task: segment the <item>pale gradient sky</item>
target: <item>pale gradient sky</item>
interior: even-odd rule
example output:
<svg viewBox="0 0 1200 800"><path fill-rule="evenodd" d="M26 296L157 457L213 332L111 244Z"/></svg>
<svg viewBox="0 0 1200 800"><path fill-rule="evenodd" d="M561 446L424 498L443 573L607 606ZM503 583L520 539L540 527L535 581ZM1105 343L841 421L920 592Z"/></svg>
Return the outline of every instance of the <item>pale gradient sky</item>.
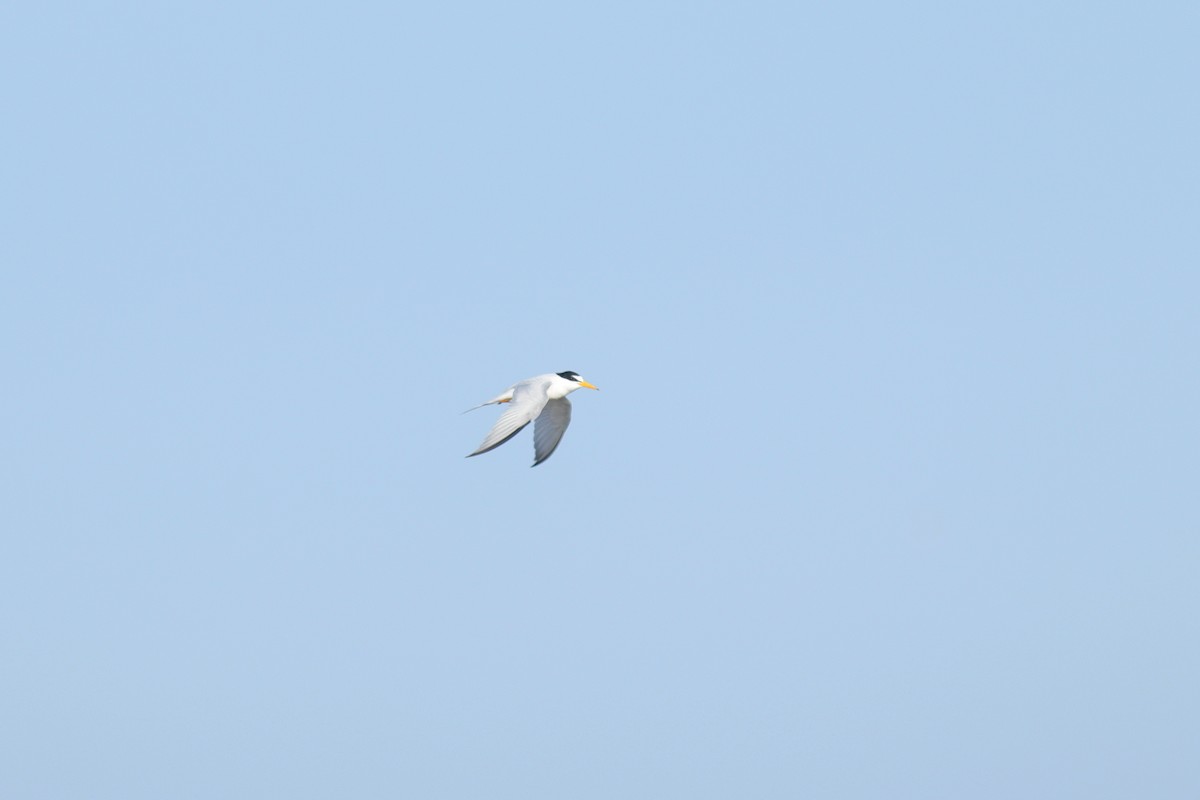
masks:
<svg viewBox="0 0 1200 800"><path fill-rule="evenodd" d="M7 798L596 798L1195 798L1200 790L1200 370L1200 12L1194 3L212 3L48 3L18 3L0 12L0 264L1 463L0 498L0 796ZM529 431L493 453L466 461L496 416L492 408L459 415L522 377L571 369L603 388L574 395L575 421L554 458L532 471Z"/></svg>

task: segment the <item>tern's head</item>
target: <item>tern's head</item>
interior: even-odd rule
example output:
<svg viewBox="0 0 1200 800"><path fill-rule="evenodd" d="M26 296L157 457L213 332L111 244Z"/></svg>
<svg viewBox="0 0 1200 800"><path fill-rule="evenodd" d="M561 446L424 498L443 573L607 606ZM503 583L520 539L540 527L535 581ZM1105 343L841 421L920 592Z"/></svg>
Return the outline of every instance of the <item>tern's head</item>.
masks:
<svg viewBox="0 0 1200 800"><path fill-rule="evenodd" d="M579 387L594 389L598 390L598 387L584 380L578 373L570 371L561 372L556 374L563 379L576 383Z"/></svg>

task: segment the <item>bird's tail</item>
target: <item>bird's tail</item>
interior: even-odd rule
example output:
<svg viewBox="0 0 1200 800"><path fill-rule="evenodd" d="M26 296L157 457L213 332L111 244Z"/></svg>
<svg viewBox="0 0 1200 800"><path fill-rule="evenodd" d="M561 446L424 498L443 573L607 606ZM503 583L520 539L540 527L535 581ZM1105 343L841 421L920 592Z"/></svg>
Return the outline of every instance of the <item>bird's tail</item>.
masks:
<svg viewBox="0 0 1200 800"><path fill-rule="evenodd" d="M486 406L492 404L498 403L500 401L489 401L484 403L468 409L460 413L465 414L470 412Z"/></svg>
<svg viewBox="0 0 1200 800"><path fill-rule="evenodd" d="M482 407L489 405L507 403L511 401L513 396L513 389L511 388L499 395L484 403L468 409L461 414L464 414Z"/></svg>

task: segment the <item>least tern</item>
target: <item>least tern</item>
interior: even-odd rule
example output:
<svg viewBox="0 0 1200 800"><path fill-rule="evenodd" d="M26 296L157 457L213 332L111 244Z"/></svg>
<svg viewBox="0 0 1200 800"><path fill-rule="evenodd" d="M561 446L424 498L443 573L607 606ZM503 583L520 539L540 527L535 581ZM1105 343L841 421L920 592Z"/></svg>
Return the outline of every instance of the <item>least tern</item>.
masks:
<svg viewBox="0 0 1200 800"><path fill-rule="evenodd" d="M549 458L555 450L570 422L571 406L566 396L580 388L599 389L572 371L541 375L518 382L494 398L468 411L488 405L509 403L509 407L499 418L481 445L468 458L493 450L511 439L532 421L536 420L534 435L535 460L532 466L536 466Z"/></svg>

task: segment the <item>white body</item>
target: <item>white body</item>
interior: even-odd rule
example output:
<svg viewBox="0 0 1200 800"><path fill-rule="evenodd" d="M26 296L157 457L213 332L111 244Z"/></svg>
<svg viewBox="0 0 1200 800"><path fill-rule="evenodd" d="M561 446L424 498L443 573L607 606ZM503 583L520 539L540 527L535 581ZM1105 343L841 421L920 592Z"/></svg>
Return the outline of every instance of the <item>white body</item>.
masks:
<svg viewBox="0 0 1200 800"><path fill-rule="evenodd" d="M534 435L535 458L533 467L544 461L555 451L570 422L571 408L567 395L580 388L597 388L574 373L550 373L519 381L499 395L476 408L493 404L510 404L478 448L467 457L487 452L505 443L532 421L536 420Z"/></svg>

